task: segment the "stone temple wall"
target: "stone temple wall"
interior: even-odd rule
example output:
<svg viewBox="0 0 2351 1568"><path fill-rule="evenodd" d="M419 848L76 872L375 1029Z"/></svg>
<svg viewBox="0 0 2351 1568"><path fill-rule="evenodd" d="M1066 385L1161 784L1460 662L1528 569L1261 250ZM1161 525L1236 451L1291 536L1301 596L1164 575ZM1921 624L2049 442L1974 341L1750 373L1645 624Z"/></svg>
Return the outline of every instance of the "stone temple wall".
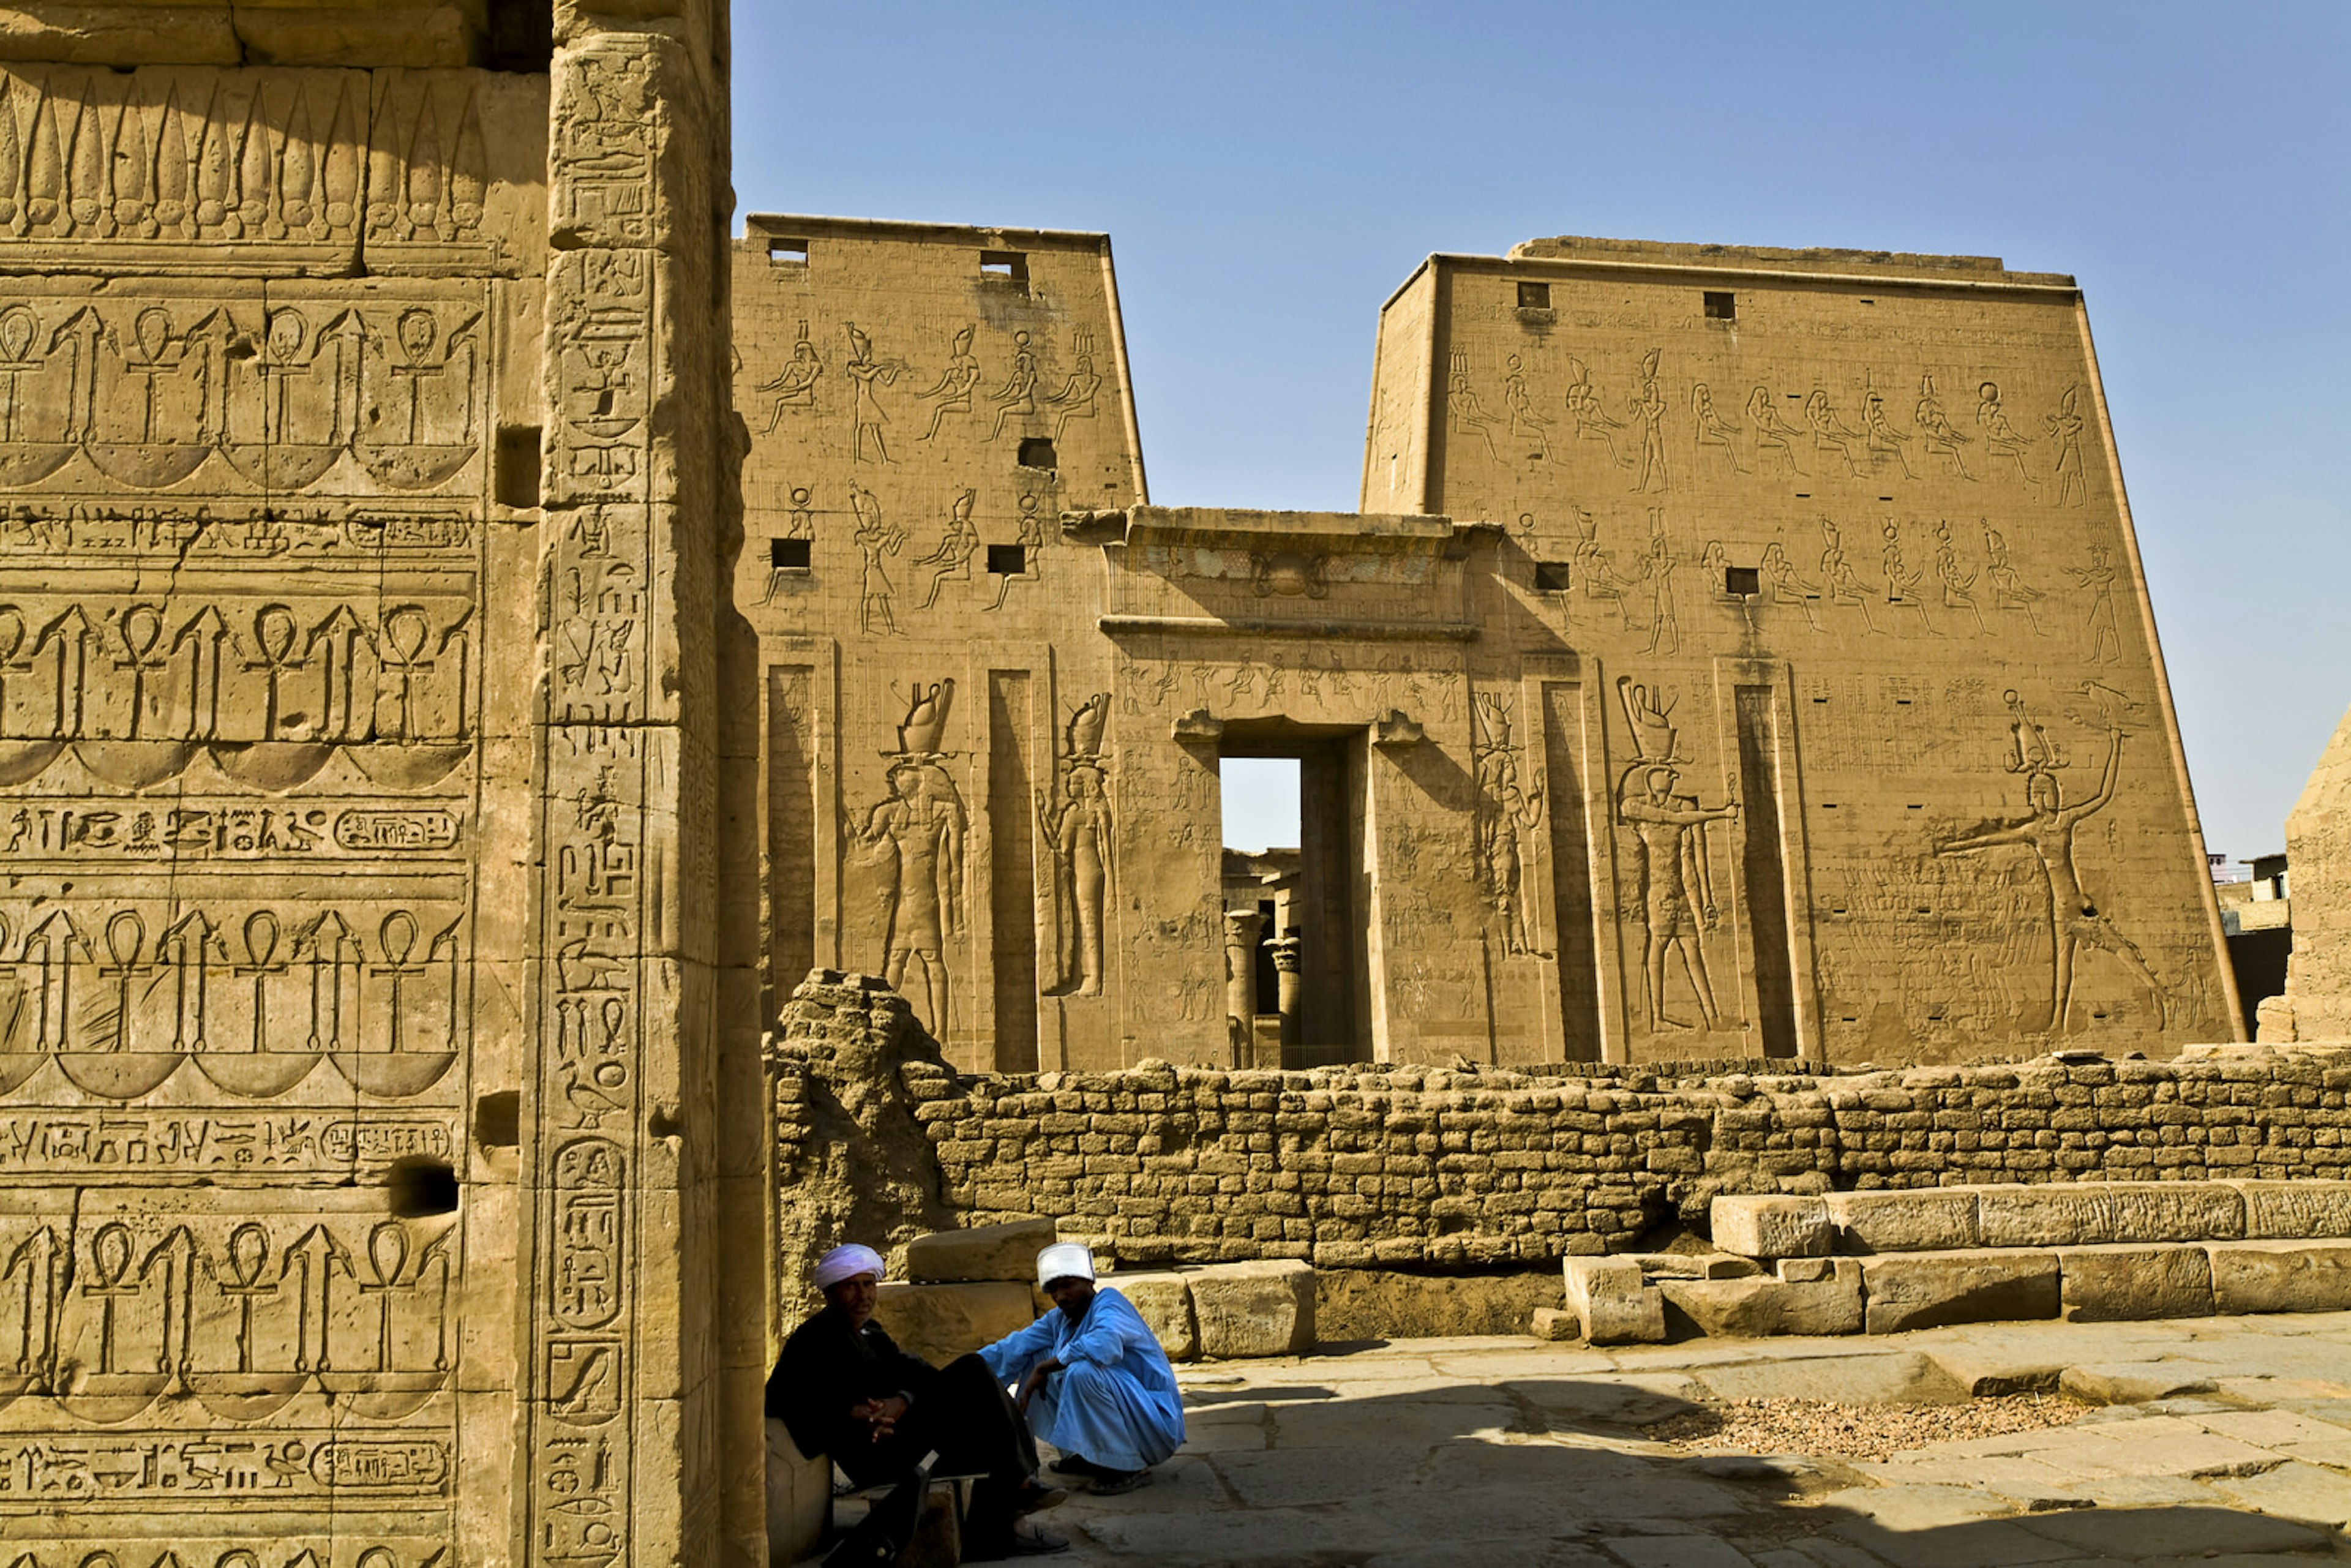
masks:
<svg viewBox="0 0 2351 1568"><path fill-rule="evenodd" d="M715 580L731 541L726 374L725 11L705 1L289 4L20 5L0 18L0 1532L12 1563L342 1568L760 1561L758 1400L764 1270L730 1280L726 1236L758 1234L766 1204L758 1117L721 1124L731 1061L756 1071L756 1035L719 939L716 899L737 893L715 841L724 682Z"/></svg>
<svg viewBox="0 0 2351 1568"><path fill-rule="evenodd" d="M2351 1036L2351 715L2336 729L2286 821L2286 843L2293 904L2294 943L2283 998L2263 1004L2262 1039L2282 1033L2286 1040L2339 1040Z"/></svg>
<svg viewBox="0 0 2351 1568"><path fill-rule="evenodd" d="M2086 1059L1814 1076L1720 1071L1686 1075L1584 1063L1538 1071L1343 1067L1294 1072L1203 1071L1153 1064L1117 1073L956 1077L911 1029L889 1059L905 1115L925 1133L935 1162L935 1200L969 1225L1043 1214L1129 1265L1292 1257L1327 1267L1464 1269L1553 1261L1562 1255L1626 1249L1650 1228L1677 1218L1698 1223L1715 1195L2001 1182L2330 1178L2351 1176L2351 1066L2325 1056L2266 1052L2176 1061ZM837 977L801 988L771 1050L778 1170L806 1168L838 1134L818 1110L832 1096L823 1057L834 1019L870 1018L875 997L896 999Z"/></svg>

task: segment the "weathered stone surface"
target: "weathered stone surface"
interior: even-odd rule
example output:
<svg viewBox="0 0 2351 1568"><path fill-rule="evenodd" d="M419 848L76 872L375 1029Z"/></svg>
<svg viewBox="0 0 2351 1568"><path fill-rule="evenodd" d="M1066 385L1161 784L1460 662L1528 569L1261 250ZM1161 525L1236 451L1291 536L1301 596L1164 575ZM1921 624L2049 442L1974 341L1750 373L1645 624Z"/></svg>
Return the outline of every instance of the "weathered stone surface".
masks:
<svg viewBox="0 0 2351 1568"><path fill-rule="evenodd" d="M1011 1280L1033 1283L1038 1252L1056 1240L1056 1222L1047 1218L1029 1218L956 1230L926 1232L907 1241L904 1265L907 1279L919 1284Z"/></svg>
<svg viewBox="0 0 2351 1568"><path fill-rule="evenodd" d="M1823 1199L1842 1249L1855 1252L1885 1252L1961 1249L1983 1245L1978 1223L1977 1187L1834 1193Z"/></svg>
<svg viewBox="0 0 2351 1568"><path fill-rule="evenodd" d="M1537 1308L1532 1314L1529 1331L1535 1339L1549 1342L1562 1342L1583 1338L1581 1316L1572 1309Z"/></svg>
<svg viewBox="0 0 2351 1568"><path fill-rule="evenodd" d="M2059 1248L2057 1255L2062 1276L2063 1315L2071 1322L2114 1321L2210 1315L2215 1310L2210 1263L2205 1248L2191 1244L2154 1246L2104 1246Z"/></svg>
<svg viewBox="0 0 2351 1568"><path fill-rule="evenodd" d="M1552 1270L1496 1275L1441 1276L1374 1270L1318 1269L1317 1333L1324 1343L1376 1339L1447 1337L1468 1334L1514 1334L1525 1333L1536 1309L1560 1304L1562 1289L1559 1276Z"/></svg>
<svg viewBox="0 0 2351 1568"><path fill-rule="evenodd" d="M1669 1307L1687 1316L1698 1331L1708 1335L1842 1334L1860 1333L1864 1322L1862 1267L1858 1260L1836 1259L1828 1278L1802 1283L1770 1278L1663 1279L1655 1285Z"/></svg>
<svg viewBox="0 0 2351 1568"><path fill-rule="evenodd" d="M770 1568L784 1568L810 1554L820 1542L829 1513L832 1478L832 1465L821 1456L812 1459L800 1453L783 1421L770 1417L765 1420L766 1462L766 1522Z"/></svg>
<svg viewBox="0 0 2351 1568"><path fill-rule="evenodd" d="M1577 1316L1584 1339L1595 1344L1663 1341L1667 1333L1663 1296L1657 1289L1646 1285L1639 1267L1622 1258L1568 1258L1563 1264L1567 1309Z"/></svg>
<svg viewBox="0 0 2351 1568"><path fill-rule="evenodd" d="M2299 1180L2292 1181L2241 1181L2230 1184L2241 1193L2245 1209L2245 1226L2242 1235L2247 1239L2351 1239L2351 1181Z"/></svg>
<svg viewBox="0 0 2351 1568"><path fill-rule="evenodd" d="M2283 1001L2293 1037L2306 1040L2351 1040L2351 712L2345 714L2309 777L2285 823L2285 846L2291 866L2294 937Z"/></svg>
<svg viewBox="0 0 2351 1568"><path fill-rule="evenodd" d="M1880 1333L1952 1323L2056 1317L2061 1306L2061 1279L2057 1256L2047 1251L1981 1250L1873 1257L1863 1260L1866 1333Z"/></svg>
<svg viewBox="0 0 2351 1568"><path fill-rule="evenodd" d="M1006 1281L945 1284L883 1283L879 1290L874 1319L904 1350L941 1364L1030 1324L1036 1316L1030 1287Z"/></svg>
<svg viewBox="0 0 2351 1568"><path fill-rule="evenodd" d="M2217 1244L2208 1248L2216 1310L2223 1313L2330 1311L2351 1308L2351 1242L2277 1240Z"/></svg>
<svg viewBox="0 0 2351 1568"><path fill-rule="evenodd" d="M1713 1243L1726 1252L1754 1259L1768 1259L1825 1255L1834 1249L1834 1234L1825 1202L1821 1197L1732 1196L1715 1198L1708 1209Z"/></svg>
<svg viewBox="0 0 2351 1568"><path fill-rule="evenodd" d="M1270 1260L1213 1266L1186 1272L1203 1355L1217 1358L1294 1354L1311 1348L1317 1339L1315 1272L1303 1262Z"/></svg>
<svg viewBox="0 0 2351 1568"><path fill-rule="evenodd" d="M2080 1182L2032 1186L1980 1188L1976 1195L1979 1226L1984 1247L2064 1246L2235 1239L2244 1234L2244 1201L2233 1186L2219 1183Z"/></svg>
<svg viewBox="0 0 2351 1568"><path fill-rule="evenodd" d="M1149 1326L1172 1362L1190 1361L1201 1354L1199 1333L1195 1317L1188 1276L1174 1271L1140 1271L1104 1275L1099 1283L1122 1294Z"/></svg>
<svg viewBox="0 0 2351 1568"><path fill-rule="evenodd" d="M192 65L234 65L240 62L240 48L229 6L170 0L143 5L137 0L88 0L78 4L44 4L37 0L21 0L0 16L0 59L17 61L62 61L102 65L139 65L177 59Z"/></svg>
<svg viewBox="0 0 2351 1568"><path fill-rule="evenodd" d="M1634 1263L1650 1279L1719 1280L1754 1277L1762 1271L1750 1258L1719 1252L1635 1253L1617 1254Z"/></svg>

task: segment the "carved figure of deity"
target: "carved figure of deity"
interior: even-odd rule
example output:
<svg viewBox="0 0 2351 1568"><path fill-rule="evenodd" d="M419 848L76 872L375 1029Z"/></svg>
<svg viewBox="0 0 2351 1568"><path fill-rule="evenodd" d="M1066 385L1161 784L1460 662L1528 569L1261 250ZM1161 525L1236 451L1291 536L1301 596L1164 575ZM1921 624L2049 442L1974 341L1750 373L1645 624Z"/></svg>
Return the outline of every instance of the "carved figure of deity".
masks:
<svg viewBox="0 0 2351 1568"><path fill-rule="evenodd" d="M1081 328L1072 335L1076 366L1061 389L1045 400L1056 409L1054 438L1057 443L1062 439L1071 420L1093 417L1095 400L1101 386L1101 378L1094 369L1090 334Z"/></svg>
<svg viewBox="0 0 2351 1568"><path fill-rule="evenodd" d="M2024 457L2031 443L2014 429L2004 410L2001 391L1996 382L1987 381L1980 384L1976 421L1983 432L1989 455L1995 464L2011 464L2020 478L2030 487L2037 491L2042 482L2031 473Z"/></svg>
<svg viewBox="0 0 2351 1568"><path fill-rule="evenodd" d="M969 413L973 396L983 376L977 358L971 352L975 329L967 325L953 336L949 363L933 386L917 395L933 405L932 417L922 440L928 441L935 438L947 413Z"/></svg>
<svg viewBox="0 0 2351 1568"><path fill-rule="evenodd" d="M1514 354L1508 357L1504 391L1504 400L1511 435L1533 442L1535 449L1531 455L1546 461L1551 457L1547 431L1551 419L1535 413L1520 356Z"/></svg>
<svg viewBox="0 0 2351 1568"><path fill-rule="evenodd" d="M1744 409L1753 431L1758 465L1763 465L1766 453L1774 455L1788 472L1801 476L1806 474L1796 459L1795 440L1803 434L1800 428L1788 423L1778 411L1766 386L1759 384L1752 389Z"/></svg>
<svg viewBox="0 0 2351 1568"><path fill-rule="evenodd" d="M1696 444L1701 451L1710 446L1719 450L1728 461L1734 473L1743 474L1748 471L1738 455L1737 438L1744 433L1742 427L1729 423L1716 409L1709 387L1704 382L1696 382L1692 389L1692 410Z"/></svg>
<svg viewBox="0 0 2351 1568"><path fill-rule="evenodd" d="M1987 556L1985 573L1992 585L1994 609L2022 609L2035 635L2046 635L2032 608L2046 593L2025 584L2011 560L2005 537L1984 522L1983 528Z"/></svg>
<svg viewBox="0 0 2351 1568"><path fill-rule="evenodd" d="M1579 359L1569 359L1571 380L1563 396L1572 436L1577 440L1598 441L1607 447L1612 463L1618 466L1632 466L1632 460L1617 451L1614 433L1625 428L1624 423L1608 414L1588 368Z"/></svg>
<svg viewBox="0 0 2351 1568"><path fill-rule="evenodd" d="M920 607L926 610L934 606L945 584L955 578L969 580L971 561L981 541L971 518L977 491L967 487L951 506L950 517L938 546L930 553L914 560L913 566L933 568L928 589Z"/></svg>
<svg viewBox="0 0 2351 1568"><path fill-rule="evenodd" d="M1479 437L1491 459L1499 460L1491 435L1491 429L1499 422L1483 406L1470 382L1466 353L1456 352L1451 358L1447 386L1447 408L1454 430L1470 432Z"/></svg>
<svg viewBox="0 0 2351 1568"><path fill-rule="evenodd" d="M891 796L870 809L859 838L876 853L884 915L883 974L890 986L904 994L908 969L919 962L923 978L924 1020L935 1036L944 1037L951 1023L950 974L945 958L948 940L961 936L964 850L967 819L954 780L935 762L906 760L890 768Z"/></svg>
<svg viewBox="0 0 2351 1568"><path fill-rule="evenodd" d="M1100 995L1103 985L1104 913L1115 883L1113 811L1103 768L1090 760L1071 766L1063 780L1063 800L1040 802L1040 821L1054 857L1054 903L1058 933L1059 983L1051 988L1057 994Z"/></svg>
<svg viewBox="0 0 2351 1568"><path fill-rule="evenodd" d="M1027 420L1037 413L1036 391L1040 374L1036 357L1030 347L1030 335L1026 331L1015 332L1013 362L1004 384L992 395L991 402L997 412L989 440L999 439L1008 420Z"/></svg>
<svg viewBox="0 0 2351 1568"><path fill-rule="evenodd" d="M1817 587L1799 578L1782 544L1775 539L1765 547L1761 562L1764 578L1771 584L1771 602L1775 604L1794 604L1802 610L1811 629L1818 632L1822 627L1813 606L1821 594Z"/></svg>
<svg viewBox="0 0 2351 1568"><path fill-rule="evenodd" d="M789 411L815 408L816 382L825 370L809 338L807 323L803 320L790 358L778 375L759 384L758 392L774 394L770 416L763 434L773 434Z"/></svg>
<svg viewBox="0 0 2351 1568"><path fill-rule="evenodd" d="M1953 425L1938 396L1932 372L1922 374L1919 397L1914 408L1914 421L1919 431L1926 451L1946 459L1958 477L1973 482L1974 476L1965 466L1961 448L1971 440Z"/></svg>

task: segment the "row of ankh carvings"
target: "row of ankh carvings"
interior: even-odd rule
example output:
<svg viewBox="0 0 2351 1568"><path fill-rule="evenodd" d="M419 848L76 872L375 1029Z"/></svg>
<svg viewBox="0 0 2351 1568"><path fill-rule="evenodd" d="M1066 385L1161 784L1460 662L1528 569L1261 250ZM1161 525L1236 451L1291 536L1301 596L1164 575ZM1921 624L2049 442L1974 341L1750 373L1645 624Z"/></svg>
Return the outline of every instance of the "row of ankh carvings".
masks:
<svg viewBox="0 0 2351 1568"><path fill-rule="evenodd" d="M209 484L279 497L319 488L429 492L463 473L480 450L486 414L480 304L410 293L388 298L315 295L282 302L157 293L142 299L67 293L19 297L0 308L0 489L113 484L149 492L183 485L213 465ZM346 461L358 468L343 481L328 483Z"/></svg>

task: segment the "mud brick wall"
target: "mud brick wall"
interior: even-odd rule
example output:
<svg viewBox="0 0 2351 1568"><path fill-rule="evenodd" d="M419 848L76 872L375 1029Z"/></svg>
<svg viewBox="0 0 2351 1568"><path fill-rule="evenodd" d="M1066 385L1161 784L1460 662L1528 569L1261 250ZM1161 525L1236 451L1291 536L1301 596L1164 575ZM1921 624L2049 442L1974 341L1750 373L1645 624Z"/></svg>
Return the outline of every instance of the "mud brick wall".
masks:
<svg viewBox="0 0 2351 1568"><path fill-rule="evenodd" d="M1151 1063L1120 1073L961 1078L935 1060L904 1059L894 1068L901 1104L930 1145L942 1205L977 1224L1021 1214L1050 1215L1129 1264L1295 1257L1330 1267L1486 1268L1631 1247L1645 1231L1677 1217L1698 1223L1717 1193L1828 1190L1960 1183L2351 1176L2346 1134L2351 1068L2325 1056L2252 1053L2221 1060L2056 1061L1822 1076L1715 1075L1667 1078L1635 1068L1565 1067L1533 1072L1364 1067L1301 1072L1185 1071ZM776 1061L780 1169L813 1168L811 1101L825 1094L799 1056Z"/></svg>

